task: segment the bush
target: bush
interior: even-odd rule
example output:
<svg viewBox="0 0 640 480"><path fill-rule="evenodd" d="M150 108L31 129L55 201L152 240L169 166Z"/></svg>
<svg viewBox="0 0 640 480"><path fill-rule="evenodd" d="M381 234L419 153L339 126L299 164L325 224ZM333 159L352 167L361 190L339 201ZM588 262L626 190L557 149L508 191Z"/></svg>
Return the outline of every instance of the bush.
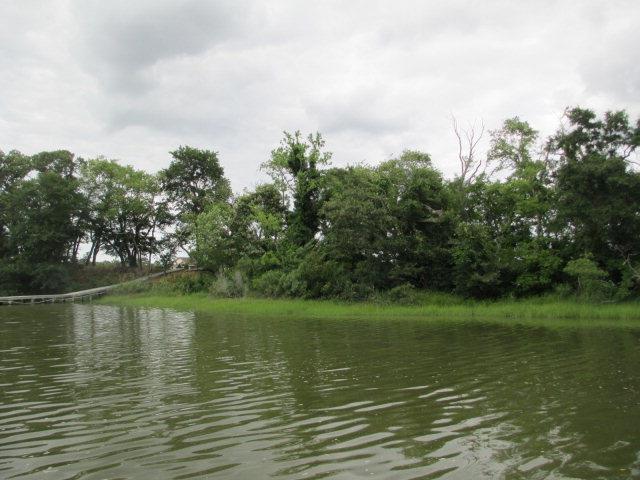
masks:
<svg viewBox="0 0 640 480"><path fill-rule="evenodd" d="M0 295L10 295L27 294L31 293L28 288L32 280L29 267L7 262L0 262Z"/></svg>
<svg viewBox="0 0 640 480"><path fill-rule="evenodd" d="M39 265L33 269L33 279L31 283L32 291L38 291L44 293L65 291L69 282L69 273L68 269L61 265Z"/></svg>
<svg viewBox="0 0 640 480"><path fill-rule="evenodd" d="M557 285L554 290L555 295L561 299L565 299L569 297L575 293L574 289L571 285L564 283Z"/></svg>
<svg viewBox="0 0 640 480"><path fill-rule="evenodd" d="M623 272L622 278L615 292L614 297L615 301L622 301L627 300L633 297L637 292L637 283L636 278L633 272L626 268Z"/></svg>
<svg viewBox="0 0 640 480"><path fill-rule="evenodd" d="M296 269L286 278L288 282L286 286L292 295L307 298L332 298L344 300L364 300L374 293L374 287L364 279L356 280L354 273L345 264L335 260L327 258L321 250L310 250L302 260Z"/></svg>
<svg viewBox="0 0 640 480"><path fill-rule="evenodd" d="M236 298L246 296L246 283L240 271L236 270L232 272L220 271L215 279L210 285L208 290L210 294L217 297L230 298Z"/></svg>
<svg viewBox="0 0 640 480"><path fill-rule="evenodd" d="M478 299L485 299L496 298L504 294L504 285L500 260L499 250L488 226L471 223L462 223L457 228L455 241L452 252L454 261L453 276L456 293L465 297L472 297Z"/></svg>
<svg viewBox="0 0 640 480"><path fill-rule="evenodd" d="M175 289L182 294L187 294L203 292L207 292L214 280L213 276L203 271L202 273L192 274L187 273L175 275ZM172 278L170 275L168 279Z"/></svg>
<svg viewBox="0 0 640 480"><path fill-rule="evenodd" d="M417 290L412 284L406 283L399 286L397 286L388 291L386 295L389 300L394 303L405 305L416 305L419 301L419 296Z"/></svg>
<svg viewBox="0 0 640 480"><path fill-rule="evenodd" d="M69 283L69 269L66 265L50 264L39 264L31 265L24 263L5 263L0 268L0 279L4 292L8 294L42 294L61 293L67 290Z"/></svg>
<svg viewBox="0 0 640 480"><path fill-rule="evenodd" d="M615 288L612 282L608 280L608 274L603 270L588 256L584 256L578 259L570 261L565 268L564 272L573 279L576 293L578 296L587 300L600 301L609 298L613 295Z"/></svg>
<svg viewBox="0 0 640 480"><path fill-rule="evenodd" d="M262 295L269 297L274 297L285 296L283 285L285 282L286 273L279 270L270 270L252 280L252 289Z"/></svg>

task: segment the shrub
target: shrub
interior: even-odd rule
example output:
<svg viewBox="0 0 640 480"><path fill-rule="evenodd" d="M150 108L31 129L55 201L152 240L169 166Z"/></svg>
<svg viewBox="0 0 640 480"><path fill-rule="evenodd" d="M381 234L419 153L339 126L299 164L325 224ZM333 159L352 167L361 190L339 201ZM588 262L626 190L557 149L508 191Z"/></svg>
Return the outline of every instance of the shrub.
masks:
<svg viewBox="0 0 640 480"><path fill-rule="evenodd" d="M30 293L28 287L32 279L29 267L18 264L0 261L0 295L9 295L26 294Z"/></svg>
<svg viewBox="0 0 640 480"><path fill-rule="evenodd" d="M387 296L391 302L400 304L405 305L413 305L418 303L419 299L418 293L415 287L412 284L406 283L399 286L393 288L387 292Z"/></svg>
<svg viewBox="0 0 640 480"><path fill-rule="evenodd" d="M622 301L627 300L633 297L636 292L637 285L635 276L633 272L626 268L623 272L622 278L615 292L614 297L615 301Z"/></svg>
<svg viewBox="0 0 640 480"><path fill-rule="evenodd" d="M240 271L236 270L232 272L224 271L220 271L214 281L210 285L208 290L210 294L217 297L230 298L236 298L246 295L246 283Z"/></svg>
<svg viewBox="0 0 640 480"><path fill-rule="evenodd" d="M177 290L181 293L186 294L202 292L207 292L210 286L214 280L212 275L208 273L202 272L194 275L188 274L179 274L174 278L176 279L175 284Z"/></svg>
<svg viewBox="0 0 640 480"><path fill-rule="evenodd" d="M578 296L588 300L603 300L610 297L614 292L614 285L608 279L608 274L603 270L588 256L584 256L578 259L570 261L565 268L564 272L573 279L576 292Z"/></svg>
<svg viewBox="0 0 640 480"><path fill-rule="evenodd" d="M262 295L269 297L276 297L284 295L283 284L286 274L279 270L270 270L252 280L252 289Z"/></svg>
<svg viewBox="0 0 640 480"><path fill-rule="evenodd" d="M554 292L559 298L567 298L571 296L571 295L575 293L573 287L570 285L566 283L561 283L563 284L559 284L555 287Z"/></svg>

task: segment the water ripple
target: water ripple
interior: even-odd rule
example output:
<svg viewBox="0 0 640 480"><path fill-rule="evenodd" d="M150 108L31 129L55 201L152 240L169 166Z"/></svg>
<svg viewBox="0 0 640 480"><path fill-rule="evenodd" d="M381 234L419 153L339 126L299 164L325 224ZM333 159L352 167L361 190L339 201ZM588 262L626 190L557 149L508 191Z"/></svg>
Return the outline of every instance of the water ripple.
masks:
<svg viewBox="0 0 640 480"><path fill-rule="evenodd" d="M629 478L640 475L640 368L640 343L634 332L526 329L475 325L422 324L418 322L352 322L227 319L161 310L72 305L3 309L0 327L0 478L34 479L164 478L351 478L370 476L392 479L445 478Z"/></svg>

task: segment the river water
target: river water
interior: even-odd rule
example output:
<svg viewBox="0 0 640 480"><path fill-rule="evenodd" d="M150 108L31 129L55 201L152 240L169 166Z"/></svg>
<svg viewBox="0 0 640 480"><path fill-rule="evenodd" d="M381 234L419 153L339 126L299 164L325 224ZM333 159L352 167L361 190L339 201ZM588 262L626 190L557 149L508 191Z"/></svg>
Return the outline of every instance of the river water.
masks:
<svg viewBox="0 0 640 480"><path fill-rule="evenodd" d="M617 329L552 329L518 326L407 321L355 321L252 319L160 310L81 305L0 307L0 478L41 479L180 478L322 478L447 479L640 478L640 331Z"/></svg>

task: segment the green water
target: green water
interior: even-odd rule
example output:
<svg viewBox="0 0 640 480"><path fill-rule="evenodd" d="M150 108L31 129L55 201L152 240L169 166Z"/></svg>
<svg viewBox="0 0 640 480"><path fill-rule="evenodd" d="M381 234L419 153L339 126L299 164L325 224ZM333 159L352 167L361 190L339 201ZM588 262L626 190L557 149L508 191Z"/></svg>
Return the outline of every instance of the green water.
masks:
<svg viewBox="0 0 640 480"><path fill-rule="evenodd" d="M0 307L0 478L40 479L169 478L305 478L466 479L489 478L640 478L640 332L631 330L559 329L397 321L256 320L147 309L136 310L105 306L70 305L66 306Z"/></svg>

